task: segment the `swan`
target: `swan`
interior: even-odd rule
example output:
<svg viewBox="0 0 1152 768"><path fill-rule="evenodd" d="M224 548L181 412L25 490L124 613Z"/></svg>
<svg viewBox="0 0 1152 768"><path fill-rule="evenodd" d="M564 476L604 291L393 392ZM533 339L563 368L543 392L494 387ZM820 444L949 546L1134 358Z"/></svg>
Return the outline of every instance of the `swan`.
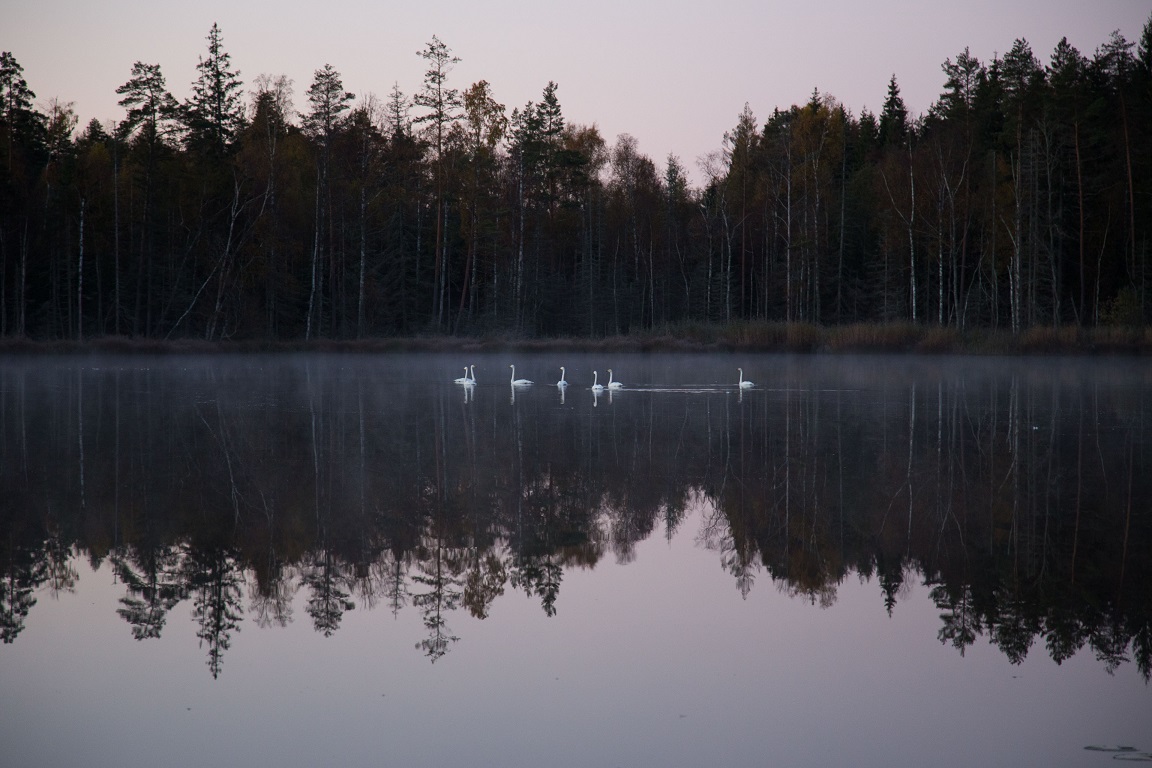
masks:
<svg viewBox="0 0 1152 768"><path fill-rule="evenodd" d="M476 378L474 372L474 365L470 365L469 367L470 371L470 376L467 380L466 383L470 385L476 385Z"/></svg>
<svg viewBox="0 0 1152 768"><path fill-rule="evenodd" d="M560 368L561 372L561 379L555 383L557 387L564 388L568 386L568 384L565 379L565 367L561 366Z"/></svg>
<svg viewBox="0 0 1152 768"><path fill-rule="evenodd" d="M594 371L594 383L591 388L593 391L598 392L604 390L604 385L598 385L598 375L597 371Z"/></svg>
<svg viewBox="0 0 1152 768"><path fill-rule="evenodd" d="M466 384L470 381L468 377L469 371L468 367L466 365L464 368L464 376L454 379L454 383L461 384Z"/></svg>
<svg viewBox="0 0 1152 768"><path fill-rule="evenodd" d="M531 385L535 382L525 379L515 379L515 365L509 365L512 371L511 386L526 386Z"/></svg>
<svg viewBox="0 0 1152 768"><path fill-rule="evenodd" d="M609 389L619 389L623 387L622 383L617 381L613 381L613 373L612 369L608 369L609 375L609 381L608 385L607 385Z"/></svg>
<svg viewBox="0 0 1152 768"><path fill-rule="evenodd" d="M754 382L743 379L742 368L737 368L740 376L738 385L740 389L745 389L755 387Z"/></svg>

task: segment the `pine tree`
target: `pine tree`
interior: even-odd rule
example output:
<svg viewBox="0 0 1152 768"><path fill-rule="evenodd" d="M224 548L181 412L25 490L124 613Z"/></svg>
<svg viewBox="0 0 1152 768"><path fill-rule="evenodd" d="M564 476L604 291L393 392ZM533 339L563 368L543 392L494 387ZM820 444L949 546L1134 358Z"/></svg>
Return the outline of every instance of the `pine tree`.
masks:
<svg viewBox="0 0 1152 768"><path fill-rule="evenodd" d="M341 122L343 114L349 109L350 102L355 99L355 94L344 90L340 73L329 64L325 64L323 68L315 71L313 84L308 88L307 97L312 110L303 119L304 129L319 141L322 148L328 150Z"/></svg>
<svg viewBox="0 0 1152 768"><path fill-rule="evenodd" d="M123 96L119 104L127 109L127 115L120 125L124 138L138 131L145 133L145 142L151 144L162 139L174 130L173 122L179 113L179 104L169 92L159 64L145 64L138 61L133 64L131 79L117 89L117 93Z"/></svg>
<svg viewBox="0 0 1152 768"><path fill-rule="evenodd" d="M10 52L0 53L0 141L2 141L6 167L11 172L15 148L20 145L27 150L33 149L44 141L45 122L43 116L34 109L33 102L35 94L29 87L23 76L23 69Z"/></svg>
<svg viewBox="0 0 1152 768"><path fill-rule="evenodd" d="M967 127L975 102L977 90L985 74L984 68L980 61L966 48L956 58L955 62L947 58L942 68L946 76L945 90L933 110L940 119L957 121Z"/></svg>
<svg viewBox="0 0 1152 768"><path fill-rule="evenodd" d="M416 122L430 124L429 131L435 151L436 214L435 269L435 284L432 309L433 322L438 327L444 324L447 307L447 268L445 256L445 185L444 150L445 140L450 125L460 119L460 110L463 106L459 90L447 88L447 78L453 66L462 59L452 55L451 50L434 35L424 50L416 52L429 64L424 77L424 87L414 98L415 105L431 110L426 114L417 118Z"/></svg>
<svg viewBox="0 0 1152 768"><path fill-rule="evenodd" d="M44 115L33 108L34 94L23 77L23 69L10 52L2 52L0 56L0 336L12 330L19 336L26 332L25 308L29 305L27 272L33 256L27 238L6 238L7 233L27 231L37 205L33 201L33 195L40 173L48 159L47 136L47 122ZM9 267L8 254L17 253L19 258ZM9 307L13 307L13 322L9 324ZM16 274L10 277L9 268Z"/></svg>

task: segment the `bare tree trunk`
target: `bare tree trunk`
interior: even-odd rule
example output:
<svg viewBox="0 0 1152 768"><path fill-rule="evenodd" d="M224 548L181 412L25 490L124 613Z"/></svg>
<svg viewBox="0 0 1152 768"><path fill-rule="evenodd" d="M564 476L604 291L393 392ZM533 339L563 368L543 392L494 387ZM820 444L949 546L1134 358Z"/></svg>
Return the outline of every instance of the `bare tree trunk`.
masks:
<svg viewBox="0 0 1152 768"><path fill-rule="evenodd" d="M524 281L525 264L524 259L525 205L524 196L524 165L521 149L521 156L519 162L519 169L517 190L519 215L517 245L517 264L514 294L515 328L520 328L523 315Z"/></svg>
<svg viewBox="0 0 1152 768"><path fill-rule="evenodd" d="M911 144L908 145L909 167L910 193L910 212L907 217L899 208L889 185L886 175L881 168L881 177L893 208L905 225L908 237L909 251L911 314L912 323L917 323L917 287L914 232L915 218L915 176L912 161ZM887 280L884 288L887 290Z"/></svg>
<svg viewBox="0 0 1152 768"><path fill-rule="evenodd" d="M113 186L114 220L113 242L114 254L114 273L113 300L114 332L117 337L121 334L120 320L121 308L120 228L119 175L119 144L117 140L114 144Z"/></svg>
<svg viewBox="0 0 1152 768"><path fill-rule="evenodd" d="M708 243L707 252L708 256L705 304L705 322L711 321L711 305L713 274L713 264L714 260L712 243L711 228L708 224L707 214L704 213L705 222L707 230L707 237Z"/></svg>
<svg viewBox="0 0 1152 768"><path fill-rule="evenodd" d="M311 339L314 321L317 296L318 265L320 245L321 212L321 172L318 168L317 175L314 214L314 237L311 261L310 290L306 322L306 339Z"/></svg>
<svg viewBox="0 0 1152 768"><path fill-rule="evenodd" d="M1051 149L1052 143L1051 126L1045 122L1044 128L1045 156L1046 209L1047 215L1049 275L1051 282L1052 310L1052 324L1054 328L1059 326L1062 312L1061 303L1061 278L1058 255L1059 243L1057 228L1054 222L1059 212L1062 212L1062 205L1054 212L1053 207L1056 196L1053 190L1054 164Z"/></svg>
<svg viewBox="0 0 1152 768"><path fill-rule="evenodd" d="M7 250L5 246L5 231L0 227L0 337L7 336L7 287L6 282L7 268Z"/></svg>
<svg viewBox="0 0 1152 768"><path fill-rule="evenodd" d="M1086 309L1086 285L1084 239L1084 196L1079 135L1079 123L1074 124L1074 142L1076 166L1078 211L1078 251L1080 286L1080 299L1078 319L1079 323L1083 325Z"/></svg>
<svg viewBox="0 0 1152 768"><path fill-rule="evenodd" d="M18 304L18 312L17 335L23 337L26 332L26 291L28 251L28 222L25 218L25 225L21 240L20 251L20 271L17 294Z"/></svg>
<svg viewBox="0 0 1152 768"><path fill-rule="evenodd" d="M837 301L836 320L838 324L842 323L843 303L842 289L843 285L843 270L845 239L845 216L846 194L846 164L847 154L846 147L842 147L842 158L840 200L839 240L837 270Z"/></svg>
<svg viewBox="0 0 1152 768"><path fill-rule="evenodd" d="M650 310L649 327L654 327L656 324L654 262L654 245L650 238L649 249L649 296Z"/></svg>
<svg viewBox="0 0 1152 768"><path fill-rule="evenodd" d="M359 265L357 311L357 338L363 338L365 331L365 291L366 269L366 189L362 182L360 191L359 222Z"/></svg>
<svg viewBox="0 0 1152 768"><path fill-rule="evenodd" d="M1018 152L1012 163L1014 201L1013 224L1010 234L1013 248L1009 274L1009 280L1011 311L1011 327L1014 334L1019 333L1022 325L1022 264L1023 232L1022 167L1018 140Z"/></svg>
<svg viewBox="0 0 1152 768"><path fill-rule="evenodd" d="M1134 195L1134 187L1126 106L1122 86L1118 86L1121 104L1121 114L1123 131L1128 192L1129 224L1129 233L1130 277L1135 283L1137 270L1136 261L1136 233Z"/></svg>
<svg viewBox="0 0 1152 768"><path fill-rule="evenodd" d="M479 186L474 176L473 182L472 198L470 202L470 215L468 248L465 260L465 270L458 313L455 324L454 332L458 334L461 321L464 314L467 301L474 293L474 261L477 248L477 225L476 221L477 211L476 198L479 193Z"/></svg>
<svg viewBox="0 0 1152 768"><path fill-rule="evenodd" d="M1100 277L1102 269L1103 256L1105 251L1111 223L1111 211L1109 211L1108 219L1105 223L1105 228L1097 258L1096 269L1096 275L1094 295L1093 320L1093 325L1099 325L1100 321L1100 299L1101 281Z"/></svg>
<svg viewBox="0 0 1152 768"><path fill-rule="evenodd" d="M786 169L786 193L785 226L786 281L786 322L793 322L795 313L794 309L792 261L792 192L790 143L789 146L788 165Z"/></svg>
<svg viewBox="0 0 1152 768"><path fill-rule="evenodd" d="M206 329L205 337L210 340L215 334L227 289L227 282L232 254L233 241L235 236L235 228L241 206L239 201L240 191L239 181L235 181L233 198L231 206L228 232L223 251L219 260L217 269L218 273L217 291L212 314ZM191 304L184 316L192 309Z"/></svg>
<svg viewBox="0 0 1152 768"><path fill-rule="evenodd" d="M732 233L727 211L726 205L722 205L721 210L724 226L724 243L726 252L725 283L725 321L730 324L731 320L732 308L731 296L732 278L731 274L733 265L732 262Z"/></svg>
<svg viewBox="0 0 1152 768"><path fill-rule="evenodd" d="M917 287L914 230L916 206L915 193L915 178L912 155L911 142L908 143L910 192L911 196L910 205L910 214L907 220L907 226L910 254L909 258L910 270L911 305L911 317L913 324L917 323Z"/></svg>
<svg viewBox="0 0 1152 768"><path fill-rule="evenodd" d="M78 250L78 276L77 299L77 341L83 341L83 288L84 266L84 234L86 199L82 197L80 203Z"/></svg>
<svg viewBox="0 0 1152 768"><path fill-rule="evenodd" d="M440 327L442 319L442 309L443 291L442 287L443 273L443 204L442 181L442 168L438 159L436 197L436 225L434 249L434 290L432 310L433 320L436 327Z"/></svg>
<svg viewBox="0 0 1152 768"><path fill-rule="evenodd" d="M944 260L944 211L945 195L942 189L937 204L937 238L938 284L937 288L938 298L938 313L937 323L941 328L944 324Z"/></svg>

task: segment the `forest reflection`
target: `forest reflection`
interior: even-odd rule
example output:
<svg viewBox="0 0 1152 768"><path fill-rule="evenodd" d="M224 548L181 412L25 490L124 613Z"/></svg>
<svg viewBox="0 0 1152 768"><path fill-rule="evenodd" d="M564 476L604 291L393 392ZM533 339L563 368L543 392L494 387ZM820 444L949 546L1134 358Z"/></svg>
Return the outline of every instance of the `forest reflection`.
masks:
<svg viewBox="0 0 1152 768"><path fill-rule="evenodd" d="M138 641L160 636L175 605L188 602L213 677L219 674L233 634L245 620L270 627L296 621L292 607L302 604L315 631L332 636L352 608L418 612L427 633L416 647L434 662L454 646L453 616L462 610L481 620L508 589L532 595L549 617L559 611L565 571L633 559L635 545L653 535L671 536L694 510L704 520L697 541L717 556L741 594L768 587L826 607L835 604L838 585L853 577L877 583L877 610L892 611L912 583L927 584L940 615L938 639L961 652L983 637L1016 663L1039 645L1058 663L1087 647L1109 673L1131 660L1146 682L1152 671L1149 481L1148 380L1017 368L1000 375L963 376L963 362L915 377L890 376L881 365L831 387L827 376L795 376L755 392L627 392L599 399L575 386L564 395L543 386L509 397L507 386L473 390L410 379L382 386L372 364L336 364L322 359L243 365L0 365L0 632L5 643L17 641L41 594L77 589L76 557L111 565L124 591L117 611Z"/></svg>

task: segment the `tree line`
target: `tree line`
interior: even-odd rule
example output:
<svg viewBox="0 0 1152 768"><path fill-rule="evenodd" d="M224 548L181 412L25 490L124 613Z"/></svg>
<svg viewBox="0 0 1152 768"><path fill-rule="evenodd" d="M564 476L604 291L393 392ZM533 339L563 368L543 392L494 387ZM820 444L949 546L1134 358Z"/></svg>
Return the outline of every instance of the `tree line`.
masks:
<svg viewBox="0 0 1152 768"><path fill-rule="evenodd" d="M1152 180L1152 17L1135 44L1116 31L1089 56L1062 39L1044 62L1023 38L985 63L966 50L943 62L944 90L923 116L910 116L893 74L881 111L856 114L815 89L810 100L758 119L746 105L716 151L698 160L703 182L694 187L679 156L654 161L625 133L608 142L595 126L566 122L555 81L546 83L539 99L508 111L485 80L460 89L450 75L459 58L436 36L418 53L427 67L418 91L407 95L396 84L386 98L349 93L333 65L317 68L298 111L291 80L261 74L246 91L214 24L187 101L174 99L159 65L137 61L118 92L126 117L109 125L92 119L82 130L72 104L56 99L39 108L17 60L5 51L0 59L0 336L35 338L347 339L420 334L497 334L598 337L686 324L762 321L825 325L899 321L964 329L1145 324L1148 318Z"/></svg>

